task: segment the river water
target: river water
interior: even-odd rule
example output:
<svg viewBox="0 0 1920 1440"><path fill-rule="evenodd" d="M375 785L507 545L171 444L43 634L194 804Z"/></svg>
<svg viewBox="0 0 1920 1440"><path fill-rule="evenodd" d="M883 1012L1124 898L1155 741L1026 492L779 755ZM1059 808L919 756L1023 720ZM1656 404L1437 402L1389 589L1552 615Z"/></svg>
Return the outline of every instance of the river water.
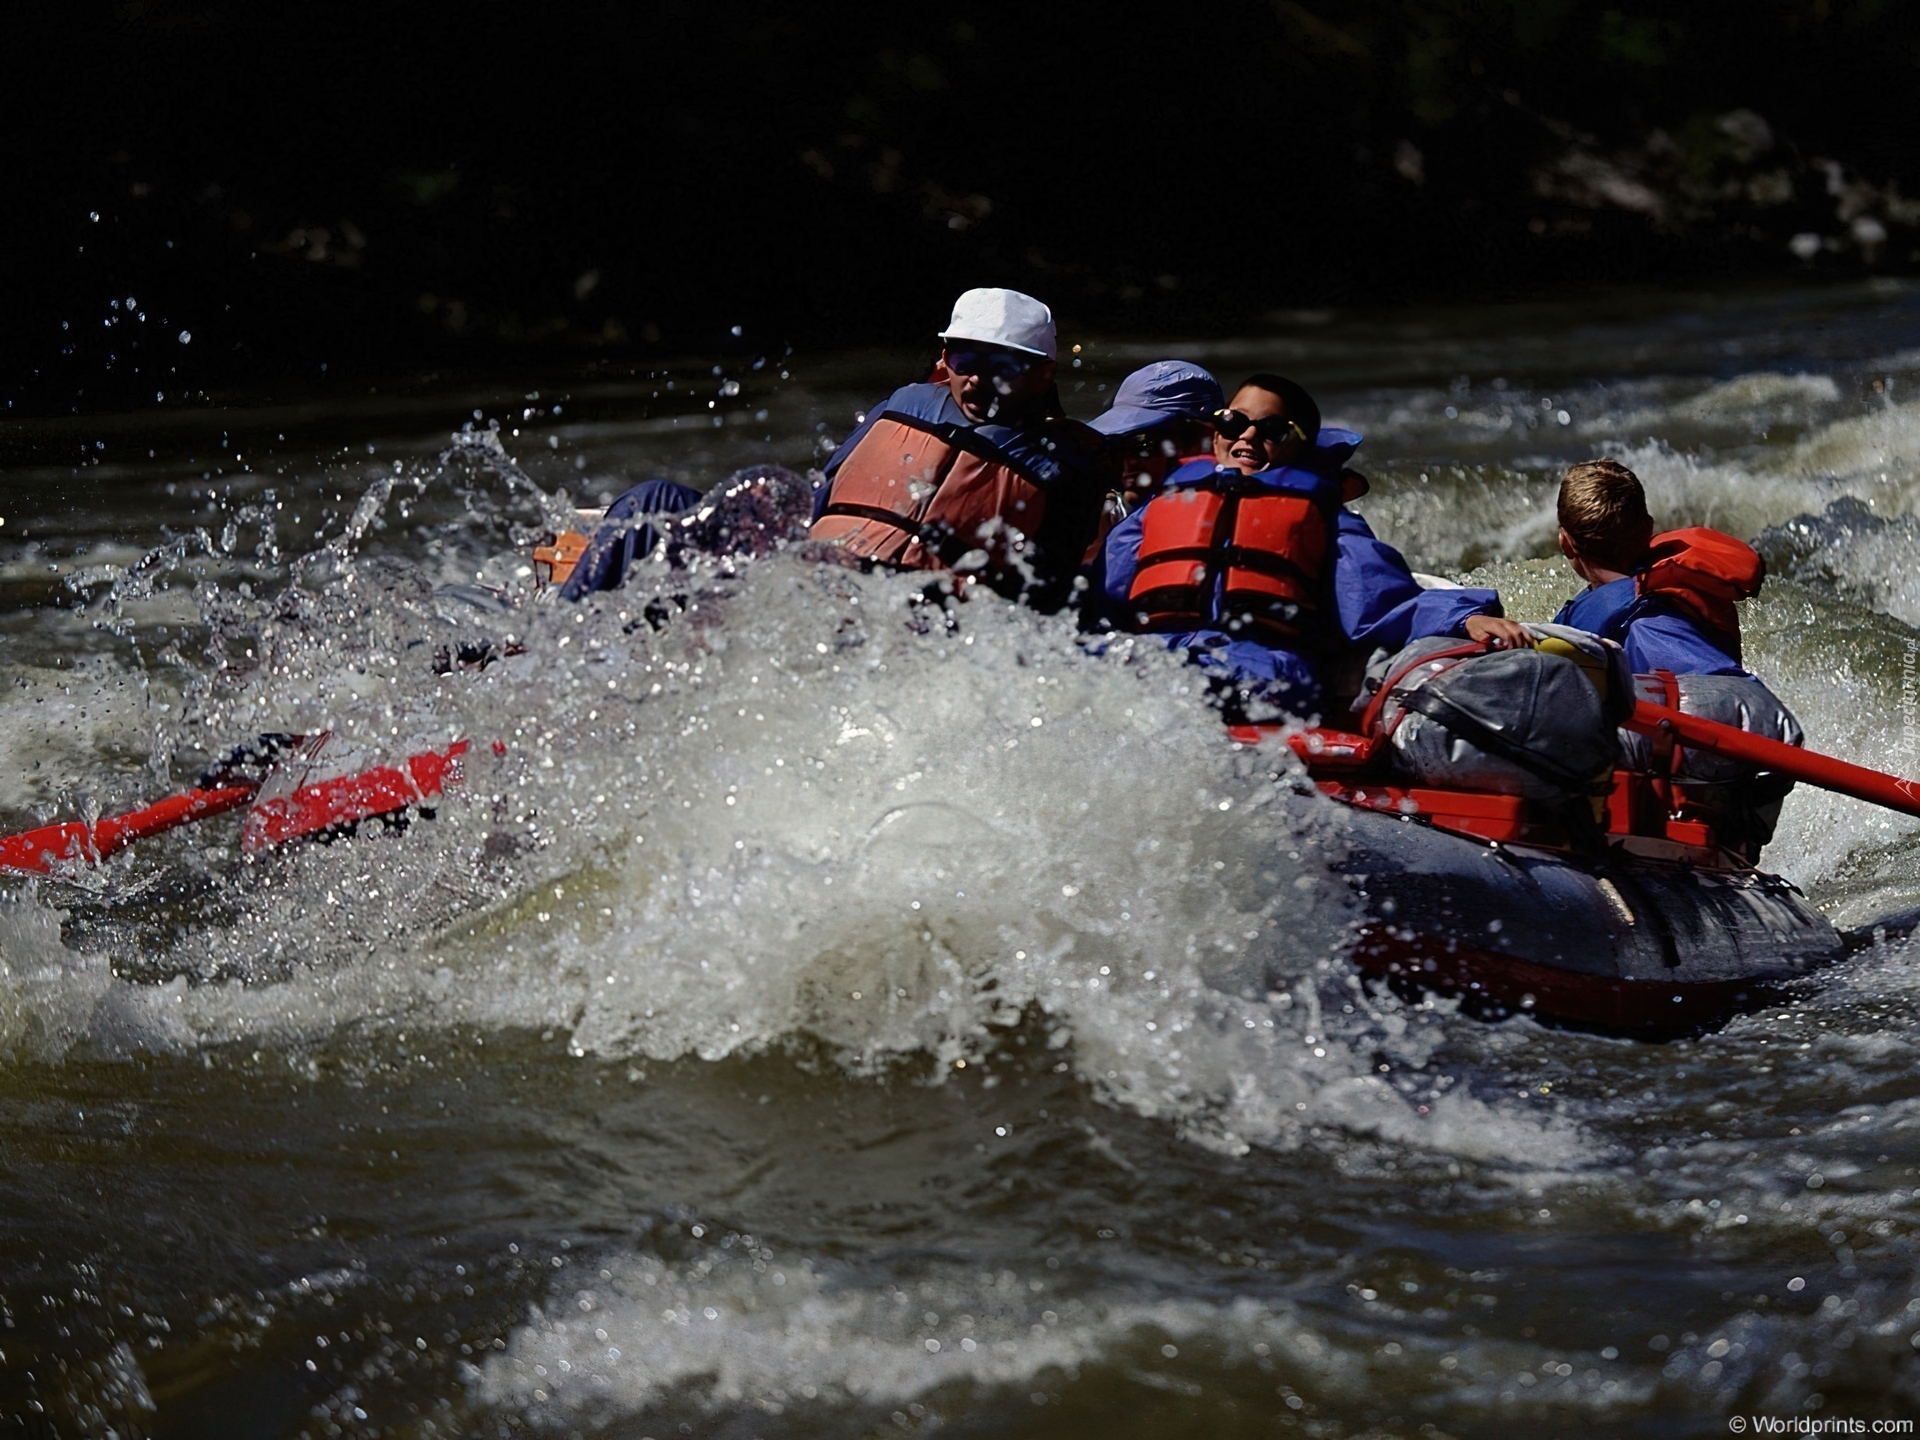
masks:
<svg viewBox="0 0 1920 1440"><path fill-rule="evenodd" d="M1183 670L1147 649L1086 653L1069 622L979 600L929 624L906 583L772 558L670 578L656 567L589 607L525 604L524 543L551 515L657 473L704 485L753 460L805 466L912 367L911 356L771 354L627 377L19 425L14 440L43 458L0 481L0 817L9 829L177 790L226 747L264 731L328 729L371 754L476 737L465 785L428 820L243 860L232 817L147 842L94 873L0 883L0 1417L31 1436L1428 1435L1725 1434L1730 1414L1911 1417L1920 1405L1920 954L1898 937L1867 946L1803 995L1698 1038L1656 1045L1477 1019L1362 990L1346 963L1342 817L1226 745ZM1920 290L1886 286L1378 316L1283 315L1250 339L1189 345L1089 336L1062 388L1081 415L1131 366L1164 353L1307 379L1332 420L1368 433L1366 515L1421 568L1500 585L1522 618L1544 618L1574 586L1551 552L1556 467L1603 450L1630 460L1663 519L1768 535L1776 576L1746 612L1749 662L1778 684L1819 748L1913 774L1920 580ZM1920 904L1920 839L1912 822L1803 790L1766 858L1847 928ZM526 649L484 669L435 674L434 651L483 635Z"/></svg>

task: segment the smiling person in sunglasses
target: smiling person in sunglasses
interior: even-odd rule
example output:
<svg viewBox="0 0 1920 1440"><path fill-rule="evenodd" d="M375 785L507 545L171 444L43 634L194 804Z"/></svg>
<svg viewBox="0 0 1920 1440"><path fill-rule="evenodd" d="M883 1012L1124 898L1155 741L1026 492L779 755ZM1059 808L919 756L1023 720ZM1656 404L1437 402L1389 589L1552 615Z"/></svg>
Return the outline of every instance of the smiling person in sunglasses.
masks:
<svg viewBox="0 0 1920 1440"><path fill-rule="evenodd" d="M947 570L978 578L998 592L1055 610L1069 598L1076 570L1095 534L1110 467L1097 434L1063 414L1054 382L1057 343L1052 313L1039 301L1010 289L974 289L961 294L945 332L941 359L927 383L904 386L867 416L826 465L809 539L828 543L853 562L904 569Z"/></svg>
<svg viewBox="0 0 1920 1440"><path fill-rule="evenodd" d="M1318 406L1303 387L1283 377L1258 373L1212 418L1215 434L1212 459L1191 461L1168 476L1161 492L1115 527L1106 541L1103 586L1109 604L1121 609L1137 629L1160 634L1209 672L1230 715L1267 718L1275 709L1303 717L1322 711L1330 664L1346 654L1400 649L1416 637L1458 635L1500 646L1531 643L1522 627L1500 618L1498 594L1490 590L1421 589L1398 551L1381 541L1344 503L1366 493L1367 481L1344 466L1362 440L1354 432L1322 426Z"/></svg>

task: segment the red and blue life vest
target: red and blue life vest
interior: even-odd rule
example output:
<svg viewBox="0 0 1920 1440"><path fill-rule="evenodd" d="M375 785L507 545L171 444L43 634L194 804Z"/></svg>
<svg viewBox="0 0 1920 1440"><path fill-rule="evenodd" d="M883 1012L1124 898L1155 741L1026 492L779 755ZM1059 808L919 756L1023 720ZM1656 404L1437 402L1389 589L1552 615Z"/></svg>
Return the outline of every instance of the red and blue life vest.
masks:
<svg viewBox="0 0 1920 1440"><path fill-rule="evenodd" d="M1289 467L1247 475L1203 460L1176 470L1143 511L1137 567L1127 598L1144 628L1165 633L1212 629L1272 645L1291 646L1323 639L1322 596L1333 558L1341 482L1338 478Z"/></svg>
<svg viewBox="0 0 1920 1440"><path fill-rule="evenodd" d="M1049 417L1021 427L967 421L944 385L920 384L899 390L829 464L829 488L808 536L833 543L854 559L906 569L1007 569L1017 560L1039 561L1044 550L1055 568L1077 565L1092 533L1104 484L1096 435L1065 417Z"/></svg>
<svg viewBox="0 0 1920 1440"><path fill-rule="evenodd" d="M1593 587L1565 605L1555 620L1624 643L1634 621L1655 615L1679 613L1700 631L1706 640L1737 662L1741 660L1741 635L1735 602L1756 595L1765 581L1765 561L1752 547L1733 537L1706 527L1690 527L1655 535L1644 564L1630 579Z"/></svg>

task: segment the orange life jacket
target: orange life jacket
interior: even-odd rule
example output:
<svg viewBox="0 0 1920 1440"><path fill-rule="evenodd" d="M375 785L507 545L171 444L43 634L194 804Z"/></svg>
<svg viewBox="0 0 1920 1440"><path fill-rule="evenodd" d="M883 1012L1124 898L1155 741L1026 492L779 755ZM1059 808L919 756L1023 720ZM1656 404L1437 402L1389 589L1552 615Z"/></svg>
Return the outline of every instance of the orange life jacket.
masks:
<svg viewBox="0 0 1920 1440"><path fill-rule="evenodd" d="M1707 627L1721 642L1730 642L1729 654L1738 662L1741 656L1739 623L1734 601L1757 595L1767 573L1764 558L1742 541L1707 527L1689 527L1654 536L1645 567L1636 574L1636 592L1640 597L1659 595Z"/></svg>
<svg viewBox="0 0 1920 1440"><path fill-rule="evenodd" d="M1221 628L1250 640L1287 645L1317 638L1321 593L1333 549L1339 481L1290 467L1251 478L1218 471L1198 483L1171 486L1149 501L1143 513L1137 568L1128 597L1148 629L1165 632Z"/></svg>
<svg viewBox="0 0 1920 1440"><path fill-rule="evenodd" d="M950 569L971 552L985 550L989 565L1001 566L1025 548L1039 530L1046 511L1046 493L987 438L969 427L924 420L891 410L882 414L834 473L827 502L808 537L835 543L857 558L907 569Z"/></svg>

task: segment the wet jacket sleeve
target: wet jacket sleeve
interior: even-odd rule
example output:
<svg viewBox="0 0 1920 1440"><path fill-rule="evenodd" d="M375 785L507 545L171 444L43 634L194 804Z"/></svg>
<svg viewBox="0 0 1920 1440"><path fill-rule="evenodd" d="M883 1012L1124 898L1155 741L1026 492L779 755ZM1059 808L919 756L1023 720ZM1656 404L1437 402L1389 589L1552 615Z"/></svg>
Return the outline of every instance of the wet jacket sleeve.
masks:
<svg viewBox="0 0 1920 1440"><path fill-rule="evenodd" d="M1499 616L1503 613L1496 591L1484 589L1421 589L1398 550L1375 537L1363 518L1344 509L1339 512L1335 563L1332 578L1333 600L1341 631L1350 642L1364 649L1398 650L1413 640L1433 636L1464 635L1463 623L1474 614Z"/></svg>
<svg viewBox="0 0 1920 1440"><path fill-rule="evenodd" d="M1646 674L1662 669L1681 674L1744 676L1750 674L1739 663L1712 644L1690 620L1673 612L1640 615L1628 628L1623 641L1629 663L1636 674Z"/></svg>
<svg viewBox="0 0 1920 1440"><path fill-rule="evenodd" d="M1121 520L1107 535L1103 549L1103 566L1099 578L1109 609L1119 612L1125 611L1137 569L1138 556L1146 507L1142 505Z"/></svg>
<svg viewBox="0 0 1920 1440"><path fill-rule="evenodd" d="M560 598L576 602L591 592L617 589L636 557L651 554L659 539L659 532L651 525L636 522L645 516L677 514L699 503L701 492L667 479L654 479L630 488L610 505L577 564L560 589Z"/></svg>

